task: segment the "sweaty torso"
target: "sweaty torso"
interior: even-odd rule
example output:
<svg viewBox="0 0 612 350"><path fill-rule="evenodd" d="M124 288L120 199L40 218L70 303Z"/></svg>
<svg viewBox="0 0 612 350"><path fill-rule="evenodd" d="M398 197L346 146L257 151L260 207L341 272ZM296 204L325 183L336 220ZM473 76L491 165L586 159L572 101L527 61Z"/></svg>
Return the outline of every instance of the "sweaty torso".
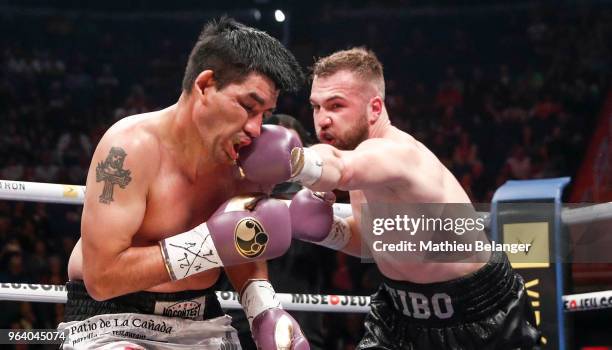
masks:
<svg viewBox="0 0 612 350"><path fill-rule="evenodd" d="M139 229L132 239L132 246L144 246L157 245L159 240L184 232L197 226L208 219L221 204L238 193L243 193L247 191L247 185L241 182L234 167L227 165L212 167L206 172L198 176L197 180L193 181L183 174L179 169L170 150L161 146L158 154L152 153L160 157L160 164L159 169L150 169L157 172L148 187L145 214ZM181 280L165 283L148 289L149 291L164 292L204 289L213 285L219 277L220 269L212 269ZM81 241L79 240L72 253L68 267L68 273L71 280L82 279L82 256ZM143 127L153 133L156 115L137 116Z"/></svg>
<svg viewBox="0 0 612 350"><path fill-rule="evenodd" d="M383 137L398 143L411 143L416 149L419 154L420 163L418 171L427 176L410 176L410 181L397 181L392 184L382 184L360 190L350 191L350 201L354 218L360 228L363 219L372 221L373 217L361 217L365 215L379 217L394 217L397 212L393 210L394 205L418 203L471 203L470 199L454 176L446 169L432 152L411 136L395 128ZM372 243L379 237L369 232L360 232L363 249L369 249L370 253L381 272L389 278L401 281L408 281L416 283L430 283L450 280L467 274L480 268L484 263L425 263L414 260L399 258L398 254L411 254L407 252L382 253L378 252L372 252ZM368 213L362 213L362 206L372 204ZM440 191L432 186L442 186L444 191ZM388 162L397 162L394 158Z"/></svg>

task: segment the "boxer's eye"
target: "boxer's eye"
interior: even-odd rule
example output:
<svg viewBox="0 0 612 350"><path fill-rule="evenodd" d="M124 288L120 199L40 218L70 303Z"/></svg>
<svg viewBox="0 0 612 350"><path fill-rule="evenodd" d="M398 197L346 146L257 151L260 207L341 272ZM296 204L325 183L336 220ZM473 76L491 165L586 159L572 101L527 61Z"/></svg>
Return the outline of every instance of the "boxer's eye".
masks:
<svg viewBox="0 0 612 350"><path fill-rule="evenodd" d="M242 103L240 103L243 109L245 109L249 114L253 112L254 108L255 107Z"/></svg>

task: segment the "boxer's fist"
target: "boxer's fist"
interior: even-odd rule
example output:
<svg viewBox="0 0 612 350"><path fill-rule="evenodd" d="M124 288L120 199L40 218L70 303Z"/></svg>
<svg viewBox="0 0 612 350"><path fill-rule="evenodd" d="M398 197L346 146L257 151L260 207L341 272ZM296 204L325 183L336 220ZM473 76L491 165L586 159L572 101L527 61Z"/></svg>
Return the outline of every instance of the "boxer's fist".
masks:
<svg viewBox="0 0 612 350"><path fill-rule="evenodd" d="M259 137L255 138L251 144L241 149L239 154L238 161L239 165L243 169L245 177L252 182L263 184L276 184L284 182L292 177L292 151L296 152L302 148L302 144L297 136L284 127L273 125L263 125L261 129L261 133Z"/></svg>
<svg viewBox="0 0 612 350"><path fill-rule="evenodd" d="M291 226L288 208L282 201L263 196L261 197L236 197L229 200L219 207L206 223L217 251L224 267L248 262L254 259L265 260L277 257L285 253L291 243Z"/></svg>
<svg viewBox="0 0 612 350"><path fill-rule="evenodd" d="M291 315L282 309L276 308L272 308L263 312L254 319L252 325L252 332L253 338L259 350L309 350L310 346L303 334L299 325Z"/></svg>
<svg viewBox="0 0 612 350"><path fill-rule="evenodd" d="M331 192L314 192L308 189L302 189L292 198L289 208L291 218L292 234L296 239L314 242L320 242L328 236L331 230L333 222L333 208L332 206L335 201L335 195Z"/></svg>
<svg viewBox="0 0 612 350"><path fill-rule="evenodd" d="M288 206L282 201L265 197L242 196L232 198L221 205L208 221L188 231L160 240L161 253L168 273L172 280L182 279L194 274L214 268L241 264L257 260L266 260L281 256L288 248L291 241L291 226Z"/></svg>
<svg viewBox="0 0 612 350"><path fill-rule="evenodd" d="M259 350L310 350L309 345L302 332L298 324L289 313L283 310L281 305L272 286L267 280L256 279L247 281L240 294L240 300L250 325L253 338Z"/></svg>

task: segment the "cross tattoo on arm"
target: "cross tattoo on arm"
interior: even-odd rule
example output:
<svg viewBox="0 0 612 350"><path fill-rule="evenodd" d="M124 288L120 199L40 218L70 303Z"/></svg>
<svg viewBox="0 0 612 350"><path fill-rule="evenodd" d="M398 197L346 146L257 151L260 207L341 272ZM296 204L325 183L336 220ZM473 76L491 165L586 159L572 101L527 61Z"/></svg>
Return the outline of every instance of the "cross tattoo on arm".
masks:
<svg viewBox="0 0 612 350"><path fill-rule="evenodd" d="M99 198L100 203L109 204L113 201L113 194L114 186L118 184L121 188L125 188L130 182L132 178L130 176L131 171L129 170L123 169L123 165L125 158L127 155L123 149L119 147L112 147L104 162L99 162L96 168L96 182L104 181L103 191Z"/></svg>

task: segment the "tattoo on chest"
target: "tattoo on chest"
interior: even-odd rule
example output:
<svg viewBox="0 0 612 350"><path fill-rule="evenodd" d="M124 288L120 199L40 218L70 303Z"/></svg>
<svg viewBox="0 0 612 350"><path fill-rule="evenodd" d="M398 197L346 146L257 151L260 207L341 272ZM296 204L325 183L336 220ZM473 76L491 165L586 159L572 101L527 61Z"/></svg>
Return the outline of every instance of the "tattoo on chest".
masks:
<svg viewBox="0 0 612 350"><path fill-rule="evenodd" d="M123 149L119 147L112 147L106 159L98 164L96 168L96 182L104 181L103 193L99 196L99 200L101 203L110 204L113 200L113 194L114 186L118 184L120 188L125 188L130 182L132 178L130 176L131 171L129 170L123 169L123 165L125 158L127 155Z"/></svg>

